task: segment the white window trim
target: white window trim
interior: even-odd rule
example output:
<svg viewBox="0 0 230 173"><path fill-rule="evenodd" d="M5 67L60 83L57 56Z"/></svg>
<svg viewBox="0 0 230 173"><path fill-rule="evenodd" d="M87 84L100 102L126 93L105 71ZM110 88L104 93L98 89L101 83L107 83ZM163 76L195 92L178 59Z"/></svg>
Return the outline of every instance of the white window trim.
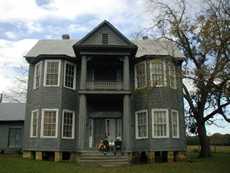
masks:
<svg viewBox="0 0 230 173"><path fill-rule="evenodd" d="M61 60L45 60L44 76L44 82L43 83L44 87L59 87L60 85L60 80L61 66ZM47 63L50 62L58 62L58 69L59 67L58 72L58 80L57 85L48 85L46 84L47 74Z"/></svg>
<svg viewBox="0 0 230 173"><path fill-rule="evenodd" d="M41 82L42 68L42 62L38 62L40 63L35 64L34 69L33 82L33 89L35 89L39 88L41 86ZM40 71L39 82L39 86L36 88L36 81L37 83L36 79L37 75L36 77L37 71L37 66L40 66Z"/></svg>
<svg viewBox="0 0 230 173"><path fill-rule="evenodd" d="M169 113L168 109L152 109L152 138L169 138ZM157 111L165 111L166 113L166 136L155 136L154 133L154 112L156 112Z"/></svg>
<svg viewBox="0 0 230 173"><path fill-rule="evenodd" d="M179 128L180 130L179 126L180 128L179 117L179 112L176 110L172 109L171 112L171 130L173 133L173 129L172 118L173 112L177 113L177 136L173 136L173 135L172 133L172 138L179 138L180 136L180 132Z"/></svg>
<svg viewBox="0 0 230 173"><path fill-rule="evenodd" d="M75 90L76 88L76 65L74 63L67 61L65 61L64 66L64 87L70 89ZM74 66L74 77L73 84L73 88L69 87L65 85L66 79L66 64L69 64Z"/></svg>
<svg viewBox="0 0 230 173"><path fill-rule="evenodd" d="M135 73L135 89L140 89L148 87L147 86L147 62L145 61L141 61L143 62L140 62L136 64L135 65L134 71ZM144 64L145 72L145 82L143 87L138 87L138 85L137 82L138 84L137 79L137 73L136 66L140 64Z"/></svg>
<svg viewBox="0 0 230 173"><path fill-rule="evenodd" d="M135 131L136 139L148 139L148 112L145 108L144 110L140 110L135 112ZM146 113L146 136L145 136L142 137L138 136L138 120L137 122L138 118L138 113L141 113L144 112Z"/></svg>
<svg viewBox="0 0 230 173"><path fill-rule="evenodd" d="M153 60L150 60L150 79L151 87L158 87L156 88L162 87L166 87L167 86L166 71L166 62L163 60L158 60L162 62L161 63L163 64L163 80L164 84L162 85L157 85L153 86L153 81L152 77L153 73L152 68L153 65L151 61Z"/></svg>
<svg viewBox="0 0 230 173"><path fill-rule="evenodd" d="M38 122L39 116L39 109L34 109L36 110L31 111L31 117L30 132L30 136L31 138L35 138L38 137L38 124L39 120ZM37 122L36 127L37 125L36 130L36 134L37 135L33 136L33 120L34 118L33 113L36 112L37 112Z"/></svg>
<svg viewBox="0 0 230 173"><path fill-rule="evenodd" d="M41 125L41 138L57 138L58 134L58 114L59 110L57 109L52 109L44 108L43 110L42 108L42 112ZM47 111L56 111L56 132L55 136L44 136L43 132L44 128L44 113Z"/></svg>
<svg viewBox="0 0 230 173"><path fill-rule="evenodd" d="M168 68L170 69L168 70L169 72L170 73L172 69L170 68L174 68L175 72L175 73L172 74L175 79L175 86L171 86L171 82L169 77L169 87L173 89L177 89L177 69L174 63L170 62Z"/></svg>
<svg viewBox="0 0 230 173"><path fill-rule="evenodd" d="M65 109L63 109L62 118L62 139L74 139L75 137L74 138L75 134L75 112L71 110ZM72 129L72 136L70 137L65 137L64 134L64 114L65 112L72 113L73 113Z"/></svg>

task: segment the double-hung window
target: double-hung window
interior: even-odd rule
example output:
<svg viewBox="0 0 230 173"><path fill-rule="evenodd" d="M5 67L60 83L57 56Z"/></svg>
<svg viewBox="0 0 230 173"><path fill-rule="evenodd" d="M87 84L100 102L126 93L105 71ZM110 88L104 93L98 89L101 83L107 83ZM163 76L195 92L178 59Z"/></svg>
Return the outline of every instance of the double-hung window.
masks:
<svg viewBox="0 0 230 173"><path fill-rule="evenodd" d="M171 110L171 125L172 137L175 138L179 138L179 116L178 111L174 110Z"/></svg>
<svg viewBox="0 0 230 173"><path fill-rule="evenodd" d="M69 62L65 62L64 77L65 75L64 80L64 85L66 88L75 89L76 87L76 68L75 64Z"/></svg>
<svg viewBox="0 0 230 173"><path fill-rule="evenodd" d="M33 85L33 89L35 89L39 88L39 87L41 84L41 73L42 63L40 62L36 64L35 63L34 72Z"/></svg>
<svg viewBox="0 0 230 173"><path fill-rule="evenodd" d="M41 137L53 138L57 138L58 128L58 109L42 109L42 116L41 133Z"/></svg>
<svg viewBox="0 0 230 173"><path fill-rule="evenodd" d="M48 86L47 87L51 86L55 87L59 86L60 80L61 61L59 60L47 60L45 61L45 65L44 82L44 86Z"/></svg>
<svg viewBox="0 0 230 173"><path fill-rule="evenodd" d="M166 109L152 109L152 132L153 138L165 138L169 137L169 125L168 114L168 110Z"/></svg>
<svg viewBox="0 0 230 173"><path fill-rule="evenodd" d="M146 77L147 77L146 74L147 76L146 69L146 62L144 61L135 65L135 84L136 88L142 88L146 87L147 80Z"/></svg>
<svg viewBox="0 0 230 173"><path fill-rule="evenodd" d="M31 121L30 136L33 137L37 137L38 135L38 125L39 111L37 110L35 110L31 112Z"/></svg>
<svg viewBox="0 0 230 173"><path fill-rule="evenodd" d="M150 76L151 86L154 87L162 87L166 86L166 78L165 69L165 65L164 61L157 59L155 59L150 61Z"/></svg>
<svg viewBox="0 0 230 173"><path fill-rule="evenodd" d="M168 64L168 70L169 80L169 84L170 88L176 89L177 87L176 83L177 85L176 73L176 66L171 62L169 63Z"/></svg>
<svg viewBox="0 0 230 173"><path fill-rule="evenodd" d="M74 111L64 110L63 109L62 124L62 138L67 139L74 139L75 119L75 115Z"/></svg>
<svg viewBox="0 0 230 173"><path fill-rule="evenodd" d="M147 110L139 110L141 111L137 111L135 114L136 124L136 139L143 139L148 138L148 114Z"/></svg>

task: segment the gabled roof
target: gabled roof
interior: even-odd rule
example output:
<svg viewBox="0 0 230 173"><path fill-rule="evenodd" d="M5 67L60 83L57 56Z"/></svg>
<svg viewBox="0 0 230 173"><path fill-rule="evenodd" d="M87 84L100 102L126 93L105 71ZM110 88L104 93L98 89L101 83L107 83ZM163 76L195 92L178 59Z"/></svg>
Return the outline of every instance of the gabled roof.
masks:
<svg viewBox="0 0 230 173"><path fill-rule="evenodd" d="M0 121L24 121L25 117L25 103L0 103Z"/></svg>
<svg viewBox="0 0 230 173"><path fill-rule="evenodd" d="M34 46L25 56L27 58L33 57L31 58L37 57L40 55L65 55L71 57L75 57L75 55L74 51L72 47L77 41L78 40L67 39L65 40L39 40Z"/></svg>
<svg viewBox="0 0 230 173"><path fill-rule="evenodd" d="M106 26L119 36L119 37L131 47L136 48L136 45L134 44L127 38L117 29L109 22L106 20L105 20L97 26L85 36L74 45L74 47L78 47L77 46L82 44L83 43L98 31L103 27Z"/></svg>

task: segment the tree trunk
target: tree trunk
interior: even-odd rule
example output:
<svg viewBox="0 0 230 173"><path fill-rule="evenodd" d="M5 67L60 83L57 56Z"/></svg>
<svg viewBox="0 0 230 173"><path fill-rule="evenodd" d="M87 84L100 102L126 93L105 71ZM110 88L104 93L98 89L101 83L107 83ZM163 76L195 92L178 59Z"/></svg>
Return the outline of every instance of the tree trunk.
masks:
<svg viewBox="0 0 230 173"><path fill-rule="evenodd" d="M209 140L207 136L206 131L205 123L198 123L198 125L197 130L200 143L201 149L200 148L200 153L199 157L203 158L210 157L211 155L210 145Z"/></svg>

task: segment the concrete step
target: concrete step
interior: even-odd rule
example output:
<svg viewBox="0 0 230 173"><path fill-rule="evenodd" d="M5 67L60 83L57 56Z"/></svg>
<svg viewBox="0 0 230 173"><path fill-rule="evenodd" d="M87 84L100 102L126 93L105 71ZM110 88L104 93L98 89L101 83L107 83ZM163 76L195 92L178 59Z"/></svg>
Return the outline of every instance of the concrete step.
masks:
<svg viewBox="0 0 230 173"><path fill-rule="evenodd" d="M123 155L117 154L119 155L113 155L113 153L108 153L104 154L103 152L95 151L84 151L86 152L81 152L79 159L79 163L85 165L95 165L107 167L121 166L125 165L129 165L129 159L127 155Z"/></svg>

